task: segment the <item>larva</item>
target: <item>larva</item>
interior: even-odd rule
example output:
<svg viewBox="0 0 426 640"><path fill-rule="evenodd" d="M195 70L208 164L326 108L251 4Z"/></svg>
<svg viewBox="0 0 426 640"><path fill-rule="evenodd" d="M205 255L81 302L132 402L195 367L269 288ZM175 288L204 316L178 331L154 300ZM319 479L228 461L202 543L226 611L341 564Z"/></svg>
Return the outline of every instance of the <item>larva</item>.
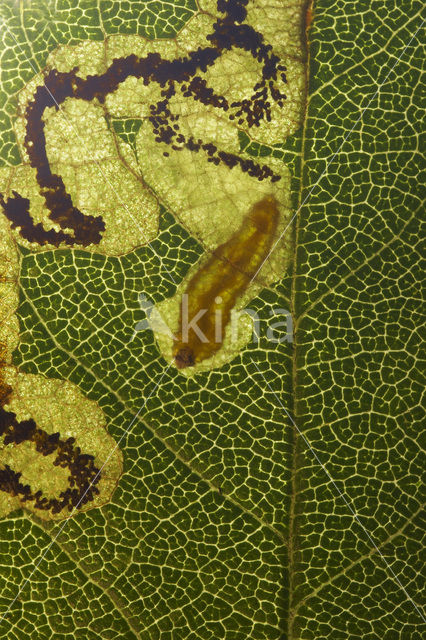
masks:
<svg viewBox="0 0 426 640"><path fill-rule="evenodd" d="M216 249L206 263L190 280L186 292L182 297L178 334L175 340L174 355L177 368L183 368L192 366L210 357L220 349L222 342L222 333L229 321L237 299L246 289L266 258L271 247L279 219L278 203L274 196L269 195L256 202L246 216L241 226L231 238Z"/></svg>

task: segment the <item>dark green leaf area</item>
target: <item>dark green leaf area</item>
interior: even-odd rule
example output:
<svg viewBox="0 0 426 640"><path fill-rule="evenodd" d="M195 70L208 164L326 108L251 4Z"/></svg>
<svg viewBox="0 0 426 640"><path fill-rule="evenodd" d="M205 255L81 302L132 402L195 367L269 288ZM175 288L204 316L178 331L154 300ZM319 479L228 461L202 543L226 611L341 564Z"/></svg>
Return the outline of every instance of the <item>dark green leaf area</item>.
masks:
<svg viewBox="0 0 426 640"><path fill-rule="evenodd" d="M116 603L131 627L163 633L161 638L196 638L196 630L208 620L212 638L218 633L237 639L280 638L280 619L286 605L285 574L286 570L285 539L287 528L290 435L286 417L258 370L258 366L275 392L288 404L291 343L271 344L266 333L272 322L282 321L286 315L270 317L270 305L287 309L283 287L263 292L249 305L260 317L260 338L219 369L186 377L163 358L150 328L134 333L135 325L146 317L137 300L141 292L157 303L170 296L202 252L200 245L163 211L159 235L153 243L117 259L82 251L57 250L23 256L21 275L22 296L20 308L21 341L14 359L22 371L67 379L79 386L86 396L97 401L106 415L109 430L124 453L124 473L109 505L74 517L60 535L61 543L71 558L79 557L82 570Z"/></svg>

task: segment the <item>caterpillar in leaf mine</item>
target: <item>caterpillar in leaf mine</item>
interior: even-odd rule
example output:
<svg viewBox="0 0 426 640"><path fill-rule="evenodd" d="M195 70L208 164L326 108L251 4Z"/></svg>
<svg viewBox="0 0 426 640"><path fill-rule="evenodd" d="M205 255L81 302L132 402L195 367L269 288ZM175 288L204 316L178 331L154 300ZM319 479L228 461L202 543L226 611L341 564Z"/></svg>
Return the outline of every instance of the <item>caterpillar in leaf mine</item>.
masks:
<svg viewBox="0 0 426 640"><path fill-rule="evenodd" d="M177 368L181 369L192 366L214 355L222 347L222 331L229 322L236 301L246 290L268 256L278 224L279 216L278 202L273 195L267 195L253 205L243 221L241 226L228 241L217 247L207 261L190 280L186 292L182 297L178 332L175 338L173 354Z"/></svg>

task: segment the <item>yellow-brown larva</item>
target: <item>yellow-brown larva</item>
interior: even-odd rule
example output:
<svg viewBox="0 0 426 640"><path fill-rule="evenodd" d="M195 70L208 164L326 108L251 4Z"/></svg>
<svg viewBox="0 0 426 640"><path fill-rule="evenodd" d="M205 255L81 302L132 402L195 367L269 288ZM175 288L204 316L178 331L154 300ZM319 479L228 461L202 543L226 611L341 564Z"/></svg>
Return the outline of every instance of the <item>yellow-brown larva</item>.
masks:
<svg viewBox="0 0 426 640"><path fill-rule="evenodd" d="M183 368L192 366L210 357L220 349L222 342L222 332L228 323L237 299L246 289L266 259L271 248L279 218L278 202L274 196L268 195L255 203L245 218L240 228L230 239L215 250L205 264L191 279L182 300L178 333L175 340L174 355L177 368Z"/></svg>

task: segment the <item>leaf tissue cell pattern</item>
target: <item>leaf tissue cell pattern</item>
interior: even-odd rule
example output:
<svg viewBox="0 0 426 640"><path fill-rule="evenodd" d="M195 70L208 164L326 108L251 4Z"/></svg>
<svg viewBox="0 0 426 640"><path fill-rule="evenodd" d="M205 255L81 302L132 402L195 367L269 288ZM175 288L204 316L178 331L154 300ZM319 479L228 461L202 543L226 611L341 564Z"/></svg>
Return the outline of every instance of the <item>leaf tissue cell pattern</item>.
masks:
<svg viewBox="0 0 426 640"><path fill-rule="evenodd" d="M296 445L300 463L294 480L298 504L293 523L297 544L293 550L290 572L293 576L289 638L351 638L420 639L424 633L424 482L425 457L420 435L424 426L421 321L419 293L424 285L421 244L424 236L423 213L421 71L424 6L422 2L352 2L336 2L333 11L318 1L310 31L310 85L305 128L303 189L299 202L310 196L299 212L293 295L294 300L296 345L295 418L317 456L317 460L300 436ZM335 483L324 473L323 464Z"/></svg>
<svg viewBox="0 0 426 640"><path fill-rule="evenodd" d="M0 630L10 640L50 639L265 640L418 640L421 636L421 456L416 425L421 418L418 376L418 199L415 173L420 125L416 86L421 58L415 38L422 6L415 2L318 2L309 29L309 73L305 76L305 3L266 0L142 2L76 0L24 2L5 0L0 6L2 21L1 93L0 246L3 303L0 333L8 418L66 442L70 437L101 473L92 499L80 508L52 513L52 501L70 488L69 468L51 465L58 450L42 457L33 441L2 443L2 471L16 495L1 490L0 547L10 560L0 571ZM133 331L146 316L138 301L141 293L172 315L176 298L238 232L252 207L266 198L277 204L276 247L242 297L259 318L259 341L246 341L203 368L177 369L150 330ZM270 328L285 308L293 311L296 343L269 341ZM21 501L20 485L30 487L49 509L35 509L36 500ZM358 128L350 131L371 96L376 96ZM293 246L288 224L300 204ZM378 94L379 84L401 55L400 63ZM142 73L149 58L154 76ZM305 197L321 175L317 191ZM298 428L287 417L293 411Z"/></svg>

